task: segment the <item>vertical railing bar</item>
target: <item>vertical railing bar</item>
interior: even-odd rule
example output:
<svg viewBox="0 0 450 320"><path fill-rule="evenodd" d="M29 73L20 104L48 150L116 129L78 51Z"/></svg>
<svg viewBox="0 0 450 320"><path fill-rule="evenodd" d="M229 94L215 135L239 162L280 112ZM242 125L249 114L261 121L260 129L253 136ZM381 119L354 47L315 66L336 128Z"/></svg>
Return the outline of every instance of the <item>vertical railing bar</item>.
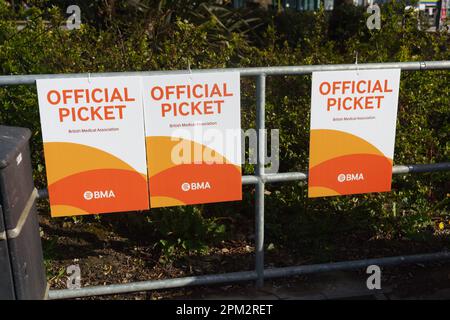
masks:
<svg viewBox="0 0 450 320"><path fill-rule="evenodd" d="M256 124L258 135L258 150L256 174L258 178L258 182L256 186L255 203L255 268L257 275L256 287L261 288L264 284L264 195L265 187L263 179L265 159L265 111L266 77L265 73L262 73L257 76L256 87L257 108L256 113Z"/></svg>

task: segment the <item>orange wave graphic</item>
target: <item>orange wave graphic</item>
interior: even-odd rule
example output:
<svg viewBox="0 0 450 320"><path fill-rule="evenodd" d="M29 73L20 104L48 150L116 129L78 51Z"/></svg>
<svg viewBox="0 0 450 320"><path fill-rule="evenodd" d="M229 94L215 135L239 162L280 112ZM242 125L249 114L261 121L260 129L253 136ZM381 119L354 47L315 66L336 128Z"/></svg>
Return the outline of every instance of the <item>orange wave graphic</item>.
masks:
<svg viewBox="0 0 450 320"><path fill-rule="evenodd" d="M147 182L138 172L119 169L98 169L74 174L59 180L49 186L49 192L52 212L52 216L63 216L79 214L145 210L149 208L149 200ZM72 210L76 208L79 210Z"/></svg>
<svg viewBox="0 0 450 320"><path fill-rule="evenodd" d="M388 191L391 189L392 167L392 160L388 158L377 148L363 139L352 134L335 130L316 129L311 130L308 197L315 197Z"/></svg>
<svg viewBox="0 0 450 320"><path fill-rule="evenodd" d="M308 193L309 197L329 196L338 194L342 195L375 192L379 192L390 191L391 187L392 169L392 164L390 160L383 156L368 154L354 154L338 157L321 163L310 169L309 174L309 184Z"/></svg>
<svg viewBox="0 0 450 320"><path fill-rule="evenodd" d="M148 172L149 176L157 174L165 170L178 165L178 163L174 163L172 157L172 153L174 153L182 159L188 160L183 164L193 163L195 159L194 155L201 155L200 163L210 163L215 162L221 164L230 164L230 161L225 157L216 151L195 141L179 138L173 141L171 137L163 136L150 136L152 137L146 137L147 152ZM184 154L180 151L187 152Z"/></svg>
<svg viewBox="0 0 450 320"><path fill-rule="evenodd" d="M350 154L370 154L384 156L384 154L377 148L365 140L352 134L336 130L318 129L312 129L310 137L310 154L309 167L311 168L327 160Z"/></svg>
<svg viewBox="0 0 450 320"><path fill-rule="evenodd" d="M110 153L88 146L74 143L60 142L44 143L44 148L52 216L66 216L113 212L143 210L149 209L148 181L147 175L138 172L125 162ZM94 199L87 199L83 196L85 192L92 192ZM99 197L95 197L97 191Z"/></svg>
<svg viewBox="0 0 450 320"><path fill-rule="evenodd" d="M146 138L147 144L147 154L150 195L150 206L154 208L180 205L240 200L242 199L241 167L230 163L223 155L208 147L193 141L182 139L172 141L171 137L156 136ZM183 164L175 163L172 158L173 153L186 160ZM201 154L203 159L197 163L192 163L195 159L195 154ZM189 190L183 190L183 184L188 185Z"/></svg>
<svg viewBox="0 0 450 320"><path fill-rule="evenodd" d="M135 171L132 167L122 160L115 156L109 153L99 149L81 144L64 142L46 142L44 145L44 150L46 166L48 168L47 175L48 184L51 184L61 179L76 173L93 170L108 168Z"/></svg>
<svg viewBox="0 0 450 320"><path fill-rule="evenodd" d="M175 206L186 205L186 203L184 203L179 200L173 198L162 196L151 196L150 199L150 203L154 203L154 207L164 207Z"/></svg>
<svg viewBox="0 0 450 320"><path fill-rule="evenodd" d="M151 208L166 206L180 205L180 202L184 204L192 204L242 200L241 179L241 172L234 165L226 164L189 164L185 165L180 165L170 168L150 177ZM201 183L208 182L210 188L193 189L197 187L196 182ZM183 184L189 184L188 190L183 190ZM194 182L194 187L191 186Z"/></svg>
<svg viewBox="0 0 450 320"><path fill-rule="evenodd" d="M88 215L91 214L79 208L71 206L65 205L51 205L50 207L52 215L52 217L75 216L73 215Z"/></svg>
<svg viewBox="0 0 450 320"><path fill-rule="evenodd" d="M324 187L320 187L310 186L309 185L308 190L309 197L313 197L332 196L336 196L340 195L338 192L332 189Z"/></svg>

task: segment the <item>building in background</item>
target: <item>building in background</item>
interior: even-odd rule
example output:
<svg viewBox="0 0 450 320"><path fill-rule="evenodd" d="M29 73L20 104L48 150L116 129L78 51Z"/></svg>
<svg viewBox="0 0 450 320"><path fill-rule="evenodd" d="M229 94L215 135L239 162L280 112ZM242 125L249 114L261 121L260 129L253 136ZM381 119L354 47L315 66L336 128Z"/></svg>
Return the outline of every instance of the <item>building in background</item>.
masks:
<svg viewBox="0 0 450 320"><path fill-rule="evenodd" d="M233 4L235 8L243 7L247 5L257 5L261 7L266 9L273 8L280 8L302 11L317 10L320 6L320 0L234 0ZM333 8L334 0L325 0L324 6L326 10L332 10Z"/></svg>
<svg viewBox="0 0 450 320"><path fill-rule="evenodd" d="M233 4L235 8L243 7L247 5L257 5L265 9L274 8L278 8L291 9L301 11L308 11L317 10L321 4L321 0L233 0ZM425 12L430 18L436 16L440 6L441 8L440 19L450 18L450 0L420 0L416 8L421 11ZM389 0L344 0L341 2L352 3L356 6L368 6L374 3L381 4L386 2ZM333 10L335 2L335 0L324 0L323 2L326 10ZM442 6L438 5L440 1L442 1Z"/></svg>
<svg viewBox="0 0 450 320"><path fill-rule="evenodd" d="M436 15L438 8L439 1L435 0L420 0L418 4L418 9L421 11L425 12L425 13L427 16L432 17Z"/></svg>
<svg viewBox="0 0 450 320"><path fill-rule="evenodd" d="M450 19L450 0L419 0L419 3L415 7L415 9L423 13L430 23L438 28L445 26Z"/></svg>
<svg viewBox="0 0 450 320"><path fill-rule="evenodd" d="M390 0L228 0L227 3L233 2L233 6L236 8L255 6L260 7L265 9L282 10L311 11L318 10L323 3L325 10L330 11L340 3L352 4L356 6L368 7L370 5L375 4L383 4ZM422 13L432 26L429 31L440 29L446 26L450 20L450 0L419 0L414 6L408 5L404 9L413 8L417 11Z"/></svg>

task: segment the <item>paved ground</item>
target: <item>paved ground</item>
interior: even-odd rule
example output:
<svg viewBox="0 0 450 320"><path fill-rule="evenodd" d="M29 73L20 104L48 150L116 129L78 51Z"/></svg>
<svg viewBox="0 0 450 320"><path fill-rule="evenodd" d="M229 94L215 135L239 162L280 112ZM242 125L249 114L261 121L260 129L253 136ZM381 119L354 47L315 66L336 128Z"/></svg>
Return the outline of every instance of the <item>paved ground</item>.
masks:
<svg viewBox="0 0 450 320"><path fill-rule="evenodd" d="M352 299L385 300L414 299L428 300L433 299L450 299L450 263L433 263L435 264L406 266L399 268L387 268L382 271L381 290L369 290L366 285L368 275L363 272L337 272L268 281L262 290L255 289L252 284L194 288L190 294L178 298L199 299L226 299L283 300Z"/></svg>

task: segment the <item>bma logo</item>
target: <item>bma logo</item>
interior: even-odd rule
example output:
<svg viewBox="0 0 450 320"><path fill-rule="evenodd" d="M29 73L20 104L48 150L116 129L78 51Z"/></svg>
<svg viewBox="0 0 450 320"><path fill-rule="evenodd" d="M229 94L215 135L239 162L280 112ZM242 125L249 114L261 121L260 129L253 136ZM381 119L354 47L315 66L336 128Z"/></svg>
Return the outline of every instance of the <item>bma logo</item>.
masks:
<svg viewBox="0 0 450 320"><path fill-rule="evenodd" d="M342 182L357 181L364 180L364 177L362 173L355 173L343 174L343 173L338 175L337 180L342 183Z"/></svg>
<svg viewBox="0 0 450 320"><path fill-rule="evenodd" d="M88 200L97 199L110 198L114 198L116 197L113 191L111 190L106 190L104 191L85 191L83 195L84 199Z"/></svg>
<svg viewBox="0 0 450 320"><path fill-rule="evenodd" d="M209 182L196 182L188 183L186 182L181 185L181 189L185 192L189 191L190 190L194 191L197 190L202 190L211 189Z"/></svg>

